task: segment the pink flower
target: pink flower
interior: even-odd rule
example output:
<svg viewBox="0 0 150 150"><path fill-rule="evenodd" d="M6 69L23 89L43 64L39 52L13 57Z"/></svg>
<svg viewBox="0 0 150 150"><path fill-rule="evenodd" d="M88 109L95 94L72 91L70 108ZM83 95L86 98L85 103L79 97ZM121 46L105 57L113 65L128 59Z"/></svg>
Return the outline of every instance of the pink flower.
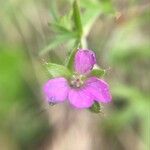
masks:
<svg viewBox="0 0 150 150"><path fill-rule="evenodd" d="M96 77L91 77L89 76L91 71L96 63L96 59L95 54L92 50L89 50L79 49L76 54L75 57L75 62L74 66L75 72L70 80L63 77L59 77L52 79L51 79L44 85L43 89L46 100L50 103L58 103L67 100L69 100L70 103L77 108L88 108L92 106L94 102L95 101L105 103L107 103L111 101L111 95L109 89L109 85L103 80Z"/></svg>

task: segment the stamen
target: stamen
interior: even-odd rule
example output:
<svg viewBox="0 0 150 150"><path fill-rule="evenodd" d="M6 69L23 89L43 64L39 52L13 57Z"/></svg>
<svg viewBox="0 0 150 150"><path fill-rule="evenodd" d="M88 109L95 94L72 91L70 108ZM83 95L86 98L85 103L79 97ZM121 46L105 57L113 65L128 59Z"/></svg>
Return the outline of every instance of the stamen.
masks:
<svg viewBox="0 0 150 150"><path fill-rule="evenodd" d="M83 76L85 75L78 74L74 74L72 77L71 81L70 82L71 86L77 88L81 87L82 85L83 87L85 77Z"/></svg>

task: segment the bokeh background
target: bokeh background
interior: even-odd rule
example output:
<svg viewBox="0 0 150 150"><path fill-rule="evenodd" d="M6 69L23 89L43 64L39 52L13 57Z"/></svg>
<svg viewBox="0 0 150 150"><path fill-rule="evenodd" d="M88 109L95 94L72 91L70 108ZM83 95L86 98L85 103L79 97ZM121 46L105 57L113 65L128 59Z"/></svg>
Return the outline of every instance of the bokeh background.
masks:
<svg viewBox="0 0 150 150"><path fill-rule="evenodd" d="M60 18L62 24L69 28L70 24L65 15L69 13L72 8L72 0L28 0L24 1L20 0L1 0L0 3L0 150L72 150L76 149L81 150L150 150L150 144L150 72L150 2L147 0L115 0L111 1L101 0L86 0L80 1L81 15L81 19L83 22L83 28L86 28L86 46L96 52L98 63L102 68L108 70L105 79L109 82L113 98L112 103L102 107L102 113L98 114L93 114L87 110L77 111L65 104L56 105L51 107L44 103L41 88L44 83L48 78L43 67L43 62L52 62L62 64L67 56L67 53L71 50L74 40L64 36L62 32L56 34L55 31L49 24Z"/></svg>

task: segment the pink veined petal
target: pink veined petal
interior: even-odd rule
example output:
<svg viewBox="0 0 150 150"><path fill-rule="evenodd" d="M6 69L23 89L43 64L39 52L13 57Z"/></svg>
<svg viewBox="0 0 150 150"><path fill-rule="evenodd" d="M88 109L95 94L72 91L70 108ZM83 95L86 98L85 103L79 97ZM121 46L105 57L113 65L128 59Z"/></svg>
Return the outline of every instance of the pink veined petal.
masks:
<svg viewBox="0 0 150 150"><path fill-rule="evenodd" d="M85 74L90 72L92 69L94 65L95 63L96 65L96 60L95 53L91 50L89 50L79 49L76 54L75 57L75 71L81 74Z"/></svg>
<svg viewBox="0 0 150 150"><path fill-rule="evenodd" d="M65 78L59 77L60 78L56 78L48 80L43 87L43 89L44 95L47 101L50 102L55 103L63 101L66 99L67 99L69 88L67 81Z"/></svg>
<svg viewBox="0 0 150 150"><path fill-rule="evenodd" d="M87 89L91 94L92 95L93 95L95 101L101 102L103 103L107 103L111 101L112 97L109 89L109 85L103 80L99 79L95 77L90 77L92 78L89 78L86 82L85 86Z"/></svg>
<svg viewBox="0 0 150 150"><path fill-rule="evenodd" d="M87 108L91 107L94 102L93 97L90 96L88 91L87 91L83 88L81 89L70 89L69 93L68 98L71 104L77 108Z"/></svg>

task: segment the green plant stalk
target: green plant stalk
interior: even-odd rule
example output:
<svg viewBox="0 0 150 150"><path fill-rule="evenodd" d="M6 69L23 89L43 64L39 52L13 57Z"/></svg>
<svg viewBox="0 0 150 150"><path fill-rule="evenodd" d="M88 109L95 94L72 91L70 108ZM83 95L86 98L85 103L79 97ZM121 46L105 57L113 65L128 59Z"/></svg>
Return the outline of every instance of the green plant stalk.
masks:
<svg viewBox="0 0 150 150"><path fill-rule="evenodd" d="M73 71L73 68L74 56L78 49L78 48L82 48L83 46L81 43L83 35L83 29L81 19L80 10L78 5L77 0L75 0L73 3L73 19L76 31L77 31L78 35L73 49L68 57L67 61L66 62L66 67L72 71Z"/></svg>
<svg viewBox="0 0 150 150"><path fill-rule="evenodd" d="M83 33L83 29L81 19L80 11L77 0L75 0L73 3L73 18L76 30L77 30L78 34L78 38L81 39Z"/></svg>
<svg viewBox="0 0 150 150"><path fill-rule="evenodd" d="M67 61L66 62L66 66L69 70L73 71L73 66L75 53L77 52L78 48L80 48L81 44L80 45L80 40L77 39L75 43L75 45L73 49L68 57Z"/></svg>
<svg viewBox="0 0 150 150"><path fill-rule="evenodd" d="M79 48L88 48L87 39L86 40L87 35L89 32L91 28L93 23L94 23L97 18L97 16L94 18L92 22L88 28L88 30L87 28L85 33L84 33L82 25L81 16L80 10L78 4L77 0L75 0L73 3L73 18L76 30L78 34L75 44L74 48L73 49L68 57L67 61L66 62L66 67L72 71L73 69L74 56L78 49Z"/></svg>

